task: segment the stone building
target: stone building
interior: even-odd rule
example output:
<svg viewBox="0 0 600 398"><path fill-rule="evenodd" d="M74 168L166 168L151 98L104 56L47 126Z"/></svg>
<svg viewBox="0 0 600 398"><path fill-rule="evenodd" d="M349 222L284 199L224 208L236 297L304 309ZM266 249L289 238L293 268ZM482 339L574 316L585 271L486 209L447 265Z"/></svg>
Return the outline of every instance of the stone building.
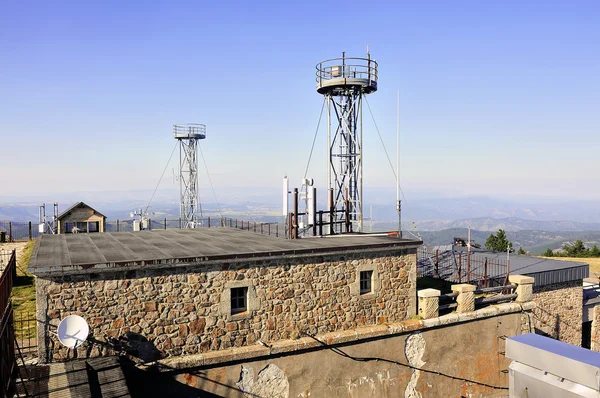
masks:
<svg viewBox="0 0 600 398"><path fill-rule="evenodd" d="M88 321L95 345L79 348L78 357L91 357L112 354L110 347L123 345L146 359L152 359L209 352L263 343L269 345L281 340L295 339L304 333L313 335L354 329L358 327L404 321L416 315L416 250L421 241L361 234L311 239L286 240L228 228L129 232L94 234L44 235L38 239L29 268L36 278L39 359L43 361L64 360L75 354L61 346L51 332L61 319L70 314L79 314Z"/></svg>
<svg viewBox="0 0 600 398"><path fill-rule="evenodd" d="M63 212L58 217L58 234L84 233L105 232L106 216L89 206L83 202L78 202Z"/></svg>

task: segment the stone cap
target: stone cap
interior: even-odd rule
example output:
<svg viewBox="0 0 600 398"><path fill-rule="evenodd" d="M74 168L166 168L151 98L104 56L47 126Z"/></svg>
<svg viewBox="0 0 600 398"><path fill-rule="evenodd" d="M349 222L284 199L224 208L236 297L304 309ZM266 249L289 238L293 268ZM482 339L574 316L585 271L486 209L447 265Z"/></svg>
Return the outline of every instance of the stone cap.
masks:
<svg viewBox="0 0 600 398"><path fill-rule="evenodd" d="M535 280L533 277L526 276L522 275L509 275L509 282L512 283L520 285L525 284L533 284Z"/></svg>
<svg viewBox="0 0 600 398"><path fill-rule="evenodd" d="M476 285L466 284L457 284L455 285L451 285L451 290L454 292L461 293L472 292L476 289Z"/></svg>
<svg viewBox="0 0 600 398"><path fill-rule="evenodd" d="M427 289L423 289L418 291L417 293L418 297L423 298L439 297L441 295L441 291L436 289L428 288Z"/></svg>

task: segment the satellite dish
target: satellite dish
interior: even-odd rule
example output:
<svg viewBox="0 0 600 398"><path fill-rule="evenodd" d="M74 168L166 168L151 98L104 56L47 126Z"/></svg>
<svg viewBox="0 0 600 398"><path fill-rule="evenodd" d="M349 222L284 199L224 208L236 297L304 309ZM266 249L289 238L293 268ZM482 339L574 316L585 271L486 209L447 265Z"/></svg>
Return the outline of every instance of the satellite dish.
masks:
<svg viewBox="0 0 600 398"><path fill-rule="evenodd" d="M61 343L68 348L74 349L83 343L89 335L89 327L85 319L77 315L69 315L61 321L58 326L57 333L58 338Z"/></svg>

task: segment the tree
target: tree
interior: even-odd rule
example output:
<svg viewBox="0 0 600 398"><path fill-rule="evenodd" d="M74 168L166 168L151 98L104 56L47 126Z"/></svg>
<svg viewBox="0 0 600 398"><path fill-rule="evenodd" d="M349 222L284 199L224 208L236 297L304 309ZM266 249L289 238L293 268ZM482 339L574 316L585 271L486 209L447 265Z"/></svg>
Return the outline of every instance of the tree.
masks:
<svg viewBox="0 0 600 398"><path fill-rule="evenodd" d="M485 249L493 251L506 252L509 248L511 253L515 251L512 247L512 242L508 241L505 231L500 228L496 235L492 234L488 237L485 243Z"/></svg>
<svg viewBox="0 0 600 398"><path fill-rule="evenodd" d="M542 253L542 256L547 257L553 257L554 253L553 252L549 247L547 250Z"/></svg>
<svg viewBox="0 0 600 398"><path fill-rule="evenodd" d="M591 249L589 254L591 258L592 257L600 257L600 249L596 246L598 245L594 245L592 249Z"/></svg>
<svg viewBox="0 0 600 398"><path fill-rule="evenodd" d="M527 253L522 246L520 248L519 246L518 254L521 255L527 255Z"/></svg>
<svg viewBox="0 0 600 398"><path fill-rule="evenodd" d="M587 257L589 254L589 250L585 248L584 244L583 244L582 240L578 240L572 245L564 245L563 248L564 251L567 257Z"/></svg>

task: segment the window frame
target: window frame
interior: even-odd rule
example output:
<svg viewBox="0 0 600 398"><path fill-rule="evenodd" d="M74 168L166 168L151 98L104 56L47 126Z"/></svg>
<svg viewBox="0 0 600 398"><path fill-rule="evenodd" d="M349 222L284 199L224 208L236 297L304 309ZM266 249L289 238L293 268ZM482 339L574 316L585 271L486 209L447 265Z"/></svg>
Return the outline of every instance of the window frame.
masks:
<svg viewBox="0 0 600 398"><path fill-rule="evenodd" d="M373 270L359 270L359 291L361 295L373 293L373 274L374 274Z"/></svg>
<svg viewBox="0 0 600 398"><path fill-rule="evenodd" d="M248 312L248 286L241 286L239 287L234 287L230 288L230 311L231 315L236 315L242 313Z"/></svg>

